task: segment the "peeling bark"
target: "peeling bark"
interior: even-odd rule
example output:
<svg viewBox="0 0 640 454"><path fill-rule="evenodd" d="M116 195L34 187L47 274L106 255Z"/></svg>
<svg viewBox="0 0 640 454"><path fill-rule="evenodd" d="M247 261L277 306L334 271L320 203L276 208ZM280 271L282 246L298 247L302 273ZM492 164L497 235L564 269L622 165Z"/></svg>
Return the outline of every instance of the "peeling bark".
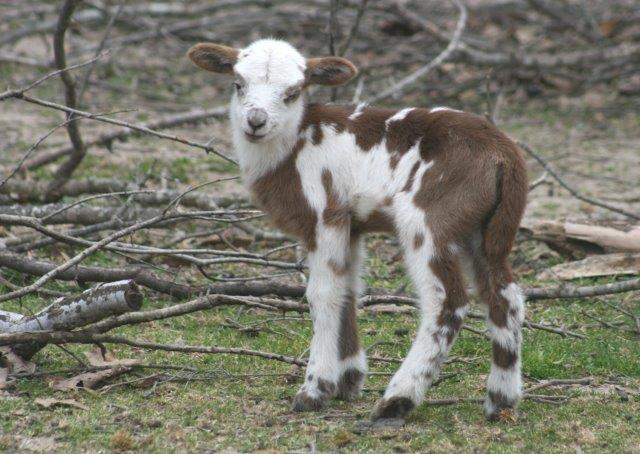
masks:
<svg viewBox="0 0 640 454"><path fill-rule="evenodd" d="M134 310L138 310L142 305L143 298L138 286L131 280L123 280L99 285L78 295L59 299L52 304L33 316L28 316L0 310L0 332L6 333L44 331L67 331L96 322L113 315L119 315ZM34 343L19 344L12 347L13 352L25 359L29 359L38 351L44 347L47 343L33 342Z"/></svg>

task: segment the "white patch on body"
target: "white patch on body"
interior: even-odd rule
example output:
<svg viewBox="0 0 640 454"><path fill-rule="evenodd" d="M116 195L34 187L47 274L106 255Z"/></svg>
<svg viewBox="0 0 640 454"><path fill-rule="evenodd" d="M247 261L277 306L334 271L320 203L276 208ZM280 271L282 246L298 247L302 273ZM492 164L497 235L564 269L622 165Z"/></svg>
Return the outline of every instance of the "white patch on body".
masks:
<svg viewBox="0 0 640 454"><path fill-rule="evenodd" d="M414 108L403 108L397 112L391 117L386 120L385 124L387 128L389 127L392 122L400 121L406 118L406 116L412 111L416 109Z"/></svg>
<svg viewBox="0 0 640 454"><path fill-rule="evenodd" d="M444 106L439 106L431 109L430 112L431 113L442 111L446 111L461 112L460 110L454 109Z"/></svg>
<svg viewBox="0 0 640 454"><path fill-rule="evenodd" d="M366 102L362 102L357 105L357 106L353 113L347 118L352 121L357 119L362 113L364 109L368 105Z"/></svg>

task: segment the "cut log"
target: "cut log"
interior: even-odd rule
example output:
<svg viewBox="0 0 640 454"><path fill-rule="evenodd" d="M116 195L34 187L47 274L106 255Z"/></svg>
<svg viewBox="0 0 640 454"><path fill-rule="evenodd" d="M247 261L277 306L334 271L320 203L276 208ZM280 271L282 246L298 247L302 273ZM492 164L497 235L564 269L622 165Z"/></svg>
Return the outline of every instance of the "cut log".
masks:
<svg viewBox="0 0 640 454"><path fill-rule="evenodd" d="M50 330L67 331L99 321L109 316L122 314L134 310L138 310L142 305L143 297L137 284L132 280L123 280L99 285L78 295L59 299L49 306L33 316L28 316L0 310L0 332L6 333L13 332L52 331ZM30 343L12 346L13 352L25 359L29 359L47 344L39 343Z"/></svg>
<svg viewBox="0 0 640 454"><path fill-rule="evenodd" d="M566 256L581 258L586 254L609 252L640 252L640 226L636 226L627 232L610 227L565 222L547 221L541 221L532 224L523 226L521 230L527 237L545 242L549 247Z"/></svg>

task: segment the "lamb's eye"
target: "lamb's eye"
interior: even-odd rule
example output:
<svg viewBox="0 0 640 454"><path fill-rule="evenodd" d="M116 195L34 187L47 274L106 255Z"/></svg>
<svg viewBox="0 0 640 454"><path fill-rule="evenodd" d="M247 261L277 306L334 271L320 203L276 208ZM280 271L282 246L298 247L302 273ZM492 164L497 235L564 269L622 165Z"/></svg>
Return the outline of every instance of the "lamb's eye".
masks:
<svg viewBox="0 0 640 454"><path fill-rule="evenodd" d="M240 83L236 82L234 82L234 86L236 90L236 92L241 93L242 89L242 85Z"/></svg>
<svg viewBox="0 0 640 454"><path fill-rule="evenodd" d="M299 96L301 91L298 89L291 92L286 92L285 95L284 102L288 104L296 100Z"/></svg>

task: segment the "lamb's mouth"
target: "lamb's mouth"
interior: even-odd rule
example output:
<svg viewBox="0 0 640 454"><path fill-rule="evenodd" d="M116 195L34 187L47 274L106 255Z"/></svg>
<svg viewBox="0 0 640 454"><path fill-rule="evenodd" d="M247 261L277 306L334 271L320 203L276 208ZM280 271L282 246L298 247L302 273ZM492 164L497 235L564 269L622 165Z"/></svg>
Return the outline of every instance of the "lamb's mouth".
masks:
<svg viewBox="0 0 640 454"><path fill-rule="evenodd" d="M247 140L253 143L258 142L266 136L268 134L256 134L245 132L245 136Z"/></svg>

